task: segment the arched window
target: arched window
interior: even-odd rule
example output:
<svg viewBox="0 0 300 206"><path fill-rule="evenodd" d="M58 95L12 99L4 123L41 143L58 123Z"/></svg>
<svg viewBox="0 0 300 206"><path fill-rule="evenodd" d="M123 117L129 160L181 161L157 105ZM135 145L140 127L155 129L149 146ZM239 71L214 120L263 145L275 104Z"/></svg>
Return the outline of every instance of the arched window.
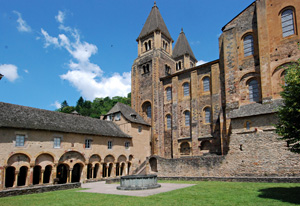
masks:
<svg viewBox="0 0 300 206"><path fill-rule="evenodd" d="M249 98L250 102L258 102L259 100L259 89L257 80L253 79L255 80L251 80L249 83Z"/></svg>
<svg viewBox="0 0 300 206"><path fill-rule="evenodd" d="M166 97L167 101L171 101L172 97L172 88L171 87L167 87L166 92Z"/></svg>
<svg viewBox="0 0 300 206"><path fill-rule="evenodd" d="M148 43L148 50L151 50L151 40L149 40Z"/></svg>
<svg viewBox="0 0 300 206"><path fill-rule="evenodd" d="M284 37L286 37L294 34L295 33L294 28L294 21L293 10L291 9L286 9L288 10L284 10L281 15L282 31L283 38Z"/></svg>
<svg viewBox="0 0 300 206"><path fill-rule="evenodd" d="M187 82L183 84L183 90L184 96L189 96L189 91L190 93L189 88L189 82L188 84Z"/></svg>
<svg viewBox="0 0 300 206"><path fill-rule="evenodd" d="M147 108L147 117L150 118L151 118L151 105L148 105Z"/></svg>
<svg viewBox="0 0 300 206"><path fill-rule="evenodd" d="M143 103L142 108L144 116L144 117L151 118L152 117L152 113L151 109L152 111L151 107L151 103L147 101L148 102Z"/></svg>
<svg viewBox="0 0 300 206"><path fill-rule="evenodd" d="M205 123L211 123L211 111L209 107L207 107L204 109L205 117Z"/></svg>
<svg viewBox="0 0 300 206"><path fill-rule="evenodd" d="M209 77L204 77L203 80L203 91L206 92L210 91L210 81Z"/></svg>
<svg viewBox="0 0 300 206"><path fill-rule="evenodd" d="M190 126L190 112L189 111L185 111L184 113L185 117L185 126Z"/></svg>
<svg viewBox="0 0 300 206"><path fill-rule="evenodd" d="M171 129L171 124L172 126L171 119L171 115L169 114L167 115L166 116L166 125L167 129Z"/></svg>
<svg viewBox="0 0 300 206"><path fill-rule="evenodd" d="M245 36L243 41L244 45L244 57L246 57L254 54L254 50L253 37L252 35L249 35Z"/></svg>
<svg viewBox="0 0 300 206"><path fill-rule="evenodd" d="M144 43L145 47L145 51L149 50L148 49L148 43L146 42Z"/></svg>

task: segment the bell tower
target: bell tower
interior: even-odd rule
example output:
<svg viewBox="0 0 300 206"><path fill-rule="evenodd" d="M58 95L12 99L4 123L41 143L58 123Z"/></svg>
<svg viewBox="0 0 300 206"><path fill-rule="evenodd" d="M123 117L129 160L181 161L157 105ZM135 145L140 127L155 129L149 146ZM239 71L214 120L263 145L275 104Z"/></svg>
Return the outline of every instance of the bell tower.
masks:
<svg viewBox="0 0 300 206"><path fill-rule="evenodd" d="M175 68L175 62L172 58L172 43L174 42L168 30L157 6L155 1L154 5L137 39L136 40L138 44L138 56L135 60L132 67L132 87L131 102L132 108L140 114L152 127L152 135L151 142L152 154L163 155L159 153L164 149L160 147L159 138L163 138L163 130L164 120L161 114L163 114L163 105L164 91L162 83L160 80L161 77L165 76L167 71Z"/></svg>

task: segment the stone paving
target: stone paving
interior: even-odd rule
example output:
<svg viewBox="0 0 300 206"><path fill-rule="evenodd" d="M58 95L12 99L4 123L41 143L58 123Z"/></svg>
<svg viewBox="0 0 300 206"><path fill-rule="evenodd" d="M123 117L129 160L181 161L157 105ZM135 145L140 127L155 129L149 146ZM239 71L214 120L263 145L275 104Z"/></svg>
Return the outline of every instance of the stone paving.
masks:
<svg viewBox="0 0 300 206"><path fill-rule="evenodd" d="M78 192L82 192L98 193L107 194L121 195L134 196L138 196L143 197L161 193L192 186L196 185L194 184L184 184L164 183L160 183L161 187L156 189L142 190L138 190L133 191L127 190L117 190L116 187L120 185L118 184L105 184L104 180L99 182L88 183L82 184L82 188L86 188L86 190L82 190Z"/></svg>

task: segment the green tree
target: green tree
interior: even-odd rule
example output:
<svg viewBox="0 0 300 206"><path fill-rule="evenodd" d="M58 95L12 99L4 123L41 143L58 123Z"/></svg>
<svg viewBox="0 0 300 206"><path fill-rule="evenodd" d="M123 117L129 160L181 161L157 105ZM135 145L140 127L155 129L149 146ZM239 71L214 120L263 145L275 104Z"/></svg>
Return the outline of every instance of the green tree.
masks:
<svg viewBox="0 0 300 206"><path fill-rule="evenodd" d="M279 109L277 115L279 120L276 126L276 132L283 137L281 139L285 140L289 146L289 150L296 153L300 153L300 59L295 63L291 64L285 71L285 85L282 85L283 89L281 94L283 101L283 105Z"/></svg>
<svg viewBox="0 0 300 206"><path fill-rule="evenodd" d="M64 100L61 104L61 109L63 109L65 107L69 106L66 100Z"/></svg>

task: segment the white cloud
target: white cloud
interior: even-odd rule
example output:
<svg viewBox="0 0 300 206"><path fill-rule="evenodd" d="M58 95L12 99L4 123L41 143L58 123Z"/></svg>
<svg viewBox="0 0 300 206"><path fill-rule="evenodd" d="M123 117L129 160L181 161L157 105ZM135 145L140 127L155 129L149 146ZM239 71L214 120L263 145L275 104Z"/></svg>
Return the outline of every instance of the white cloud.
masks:
<svg viewBox="0 0 300 206"><path fill-rule="evenodd" d="M57 101L54 102L54 103L49 106L51 106L55 107L57 109L61 108L61 104Z"/></svg>
<svg viewBox="0 0 300 206"><path fill-rule="evenodd" d="M26 69L24 69L25 74L26 73L28 73L30 72Z"/></svg>
<svg viewBox="0 0 300 206"><path fill-rule="evenodd" d="M106 77L101 69L99 65L90 62L90 57L96 54L98 50L97 46L95 45L81 40L78 30L63 25L63 18L61 22L58 17L60 15L60 11L57 17L57 21L61 23L58 28L63 32L56 37L50 36L46 30L41 29L42 34L45 41L44 46L47 47L51 45L55 47L62 48L66 50L70 54L71 58L67 64L69 69L65 74L60 75L61 79L69 81L71 85L77 89L81 94L85 98L91 100L97 97L116 96L126 96L131 90L131 72L126 72L122 74L115 73L110 77Z"/></svg>
<svg viewBox="0 0 300 206"><path fill-rule="evenodd" d="M13 11L14 13L18 15L18 20L17 18L18 25L17 29L19 30L17 31L24 32L31 32L31 27L27 24L25 20L22 19L21 13L17 12L18 11Z"/></svg>
<svg viewBox="0 0 300 206"><path fill-rule="evenodd" d="M49 36L49 34L42 28L41 27L41 31L45 39L45 42L44 47L47 47L51 45L59 46L58 39L59 38Z"/></svg>
<svg viewBox="0 0 300 206"><path fill-rule="evenodd" d="M0 73L11 82L14 82L18 77L19 79L19 76L17 70L18 70L17 66L10 64L4 64L0 65Z"/></svg>
<svg viewBox="0 0 300 206"><path fill-rule="evenodd" d="M199 60L196 64L196 66L197 66L207 63L207 62L203 60Z"/></svg>
<svg viewBox="0 0 300 206"><path fill-rule="evenodd" d="M61 11L58 11L58 15L56 16L55 17L55 18L58 22L62 24L63 22L64 24L65 14L65 13Z"/></svg>

